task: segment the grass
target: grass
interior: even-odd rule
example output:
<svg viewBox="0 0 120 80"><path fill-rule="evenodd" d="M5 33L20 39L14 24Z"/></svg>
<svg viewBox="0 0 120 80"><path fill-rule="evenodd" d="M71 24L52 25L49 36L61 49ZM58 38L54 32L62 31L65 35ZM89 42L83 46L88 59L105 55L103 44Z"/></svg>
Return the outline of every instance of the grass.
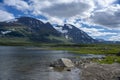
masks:
<svg viewBox="0 0 120 80"><path fill-rule="evenodd" d="M43 47L47 47L47 49L56 50L64 50L77 54L105 54L106 56L104 59L100 60L93 60L95 61L102 64L111 64L115 62L120 63L120 56L116 56L116 54L120 52L120 44L54 44L50 43L52 44L48 43L50 44L45 43L33 42L30 41L26 38L8 38L10 39L6 38L8 39L4 38L0 38L0 45L9 46L32 46Z"/></svg>
<svg viewBox="0 0 120 80"><path fill-rule="evenodd" d="M48 38L51 40L55 40L62 41L62 42L70 44L71 42L63 37L58 37L50 35Z"/></svg>
<svg viewBox="0 0 120 80"><path fill-rule="evenodd" d="M116 44L89 44L85 45L81 44L82 45L76 45L70 46L72 45L65 46L67 45L61 46L54 46L50 49L61 50L66 50L74 53L81 54L115 54L119 52L120 52L120 45Z"/></svg>
<svg viewBox="0 0 120 80"><path fill-rule="evenodd" d="M116 63L120 63L120 56L116 56L118 55L116 54L120 52L120 44L84 44L86 45L82 44L78 44L80 45L67 45L53 46L52 49L59 50L65 50L78 54L103 54L107 56L103 59L99 59L101 60L97 59L93 60L94 61L101 64L109 64Z"/></svg>
<svg viewBox="0 0 120 80"><path fill-rule="evenodd" d="M51 44L53 43L49 44L51 43L46 44L48 43L33 42L26 38L8 38L10 39L6 38L8 39L4 38L0 38L0 45L13 46L35 46L42 47L46 47L53 50L66 50L74 53L81 54L107 54L107 55L111 54L115 54L120 52L120 44Z"/></svg>
<svg viewBox="0 0 120 80"><path fill-rule="evenodd" d="M100 63L101 64L109 64L116 63L120 63L120 56L116 56L115 55L111 56L106 56L104 59L100 60L97 59L93 61Z"/></svg>

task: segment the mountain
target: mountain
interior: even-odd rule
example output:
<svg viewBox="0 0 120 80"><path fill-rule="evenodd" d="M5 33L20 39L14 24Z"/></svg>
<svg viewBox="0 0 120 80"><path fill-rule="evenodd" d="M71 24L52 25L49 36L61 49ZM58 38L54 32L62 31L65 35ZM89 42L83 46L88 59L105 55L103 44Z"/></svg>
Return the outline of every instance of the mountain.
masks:
<svg viewBox="0 0 120 80"><path fill-rule="evenodd" d="M30 41L50 43L94 43L97 41L95 40L88 35L88 34L72 25L68 24L64 24L64 26L59 26L59 25L55 27L52 26L49 22L45 23L44 23L41 21L37 19L30 17L20 17L15 19L2 22L0 22L0 37L3 38L22 38L26 39Z"/></svg>
<svg viewBox="0 0 120 80"><path fill-rule="evenodd" d="M11 37L15 38L13 37L27 38L32 41L47 42L61 42L61 41L53 39L49 39L49 36L59 37L61 36L61 32L60 34L56 29L54 29L50 23L44 23L41 21L34 18L28 17L22 17L18 18L14 19L16 20L11 20L3 22L0 22L0 33L1 31L0 36L3 37Z"/></svg>
<svg viewBox="0 0 120 80"><path fill-rule="evenodd" d="M106 41L103 39L96 38L96 39L99 43L104 42Z"/></svg>
<svg viewBox="0 0 120 80"><path fill-rule="evenodd" d="M77 43L94 43L97 41L95 40L86 33L78 28L70 24L64 24L64 26L60 26L58 25L56 29L63 34L66 39L70 39L72 41L70 42Z"/></svg>

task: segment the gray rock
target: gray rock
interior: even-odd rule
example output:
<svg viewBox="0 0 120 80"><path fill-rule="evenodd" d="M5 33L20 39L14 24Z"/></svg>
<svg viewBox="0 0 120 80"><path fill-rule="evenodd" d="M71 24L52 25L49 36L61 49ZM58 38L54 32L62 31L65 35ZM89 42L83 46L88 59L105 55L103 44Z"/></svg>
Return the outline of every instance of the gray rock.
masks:
<svg viewBox="0 0 120 80"><path fill-rule="evenodd" d="M66 67L74 67L74 66L73 62L69 59L65 58L61 58L60 60L64 65Z"/></svg>
<svg viewBox="0 0 120 80"><path fill-rule="evenodd" d="M70 59L66 58L62 58L50 64L50 66L55 67L66 67L70 68L75 67L74 64Z"/></svg>
<svg viewBox="0 0 120 80"><path fill-rule="evenodd" d="M81 75L81 80L120 80L120 64L116 63L117 64L100 64L94 63L92 64L86 64L87 67L82 68Z"/></svg>

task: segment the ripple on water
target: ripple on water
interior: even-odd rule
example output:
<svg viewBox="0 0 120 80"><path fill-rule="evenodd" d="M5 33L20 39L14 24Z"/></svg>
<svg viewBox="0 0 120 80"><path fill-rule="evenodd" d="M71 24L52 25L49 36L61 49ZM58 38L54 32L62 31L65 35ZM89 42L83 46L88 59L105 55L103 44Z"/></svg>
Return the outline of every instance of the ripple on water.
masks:
<svg viewBox="0 0 120 80"><path fill-rule="evenodd" d="M77 56L84 57L95 56L93 55L79 55L70 53L66 51L57 51L41 50L37 49L37 50L26 49L22 47L6 47L0 46L0 80L80 80L80 70L76 68L75 68L70 71L64 71L60 72L56 71L49 71L48 68L49 63L50 63L57 60L61 58L73 58ZM95 57L98 56L97 54Z"/></svg>
<svg viewBox="0 0 120 80"><path fill-rule="evenodd" d="M80 80L80 69L76 68L72 68L74 69L71 69L71 71L63 71L59 72L57 71L53 71L49 72L49 80Z"/></svg>

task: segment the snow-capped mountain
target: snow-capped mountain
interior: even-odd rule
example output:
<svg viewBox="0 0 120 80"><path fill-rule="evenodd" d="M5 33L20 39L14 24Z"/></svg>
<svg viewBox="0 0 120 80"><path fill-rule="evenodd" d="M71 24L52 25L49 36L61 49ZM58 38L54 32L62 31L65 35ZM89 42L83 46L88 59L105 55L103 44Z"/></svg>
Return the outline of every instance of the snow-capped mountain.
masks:
<svg viewBox="0 0 120 80"><path fill-rule="evenodd" d="M88 34L72 25L68 24L64 24L64 26L59 26L59 25L55 27L52 26L49 22L45 23L44 23L41 21L37 19L30 17L21 17L19 18L18 18L11 20L3 22L0 22L0 33L1 31L0 35L1 37L4 33L4 38L5 36L8 37L15 37L28 38L29 40L43 42L60 42L60 43L64 42L81 43L93 43L97 41L95 40L88 35Z"/></svg>
<svg viewBox="0 0 120 80"><path fill-rule="evenodd" d="M70 39L72 42L77 43L93 43L97 41L95 40L86 33L78 28L70 24L64 24L64 26L59 26L59 25L55 27L55 29L62 33L66 39Z"/></svg>

